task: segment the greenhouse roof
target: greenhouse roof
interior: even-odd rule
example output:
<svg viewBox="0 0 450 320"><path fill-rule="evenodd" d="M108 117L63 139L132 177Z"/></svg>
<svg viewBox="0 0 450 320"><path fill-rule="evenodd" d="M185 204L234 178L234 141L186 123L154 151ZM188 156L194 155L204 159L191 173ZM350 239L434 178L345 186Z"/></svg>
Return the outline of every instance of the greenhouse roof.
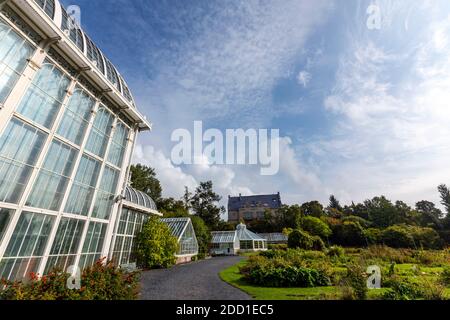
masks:
<svg viewBox="0 0 450 320"><path fill-rule="evenodd" d="M191 221L190 218L186 217L183 217L179 218L162 218L161 221L167 224L173 235L174 236L178 239L180 238L187 226Z"/></svg>
<svg viewBox="0 0 450 320"><path fill-rule="evenodd" d="M260 233L259 236L265 239L270 242L283 242L288 241L288 236L282 233Z"/></svg>
<svg viewBox="0 0 450 320"><path fill-rule="evenodd" d="M127 186L124 193L124 199L123 203L125 207L127 207L141 211L158 215L162 215L157 211L157 207L155 203L152 198L145 193L137 190L131 187Z"/></svg>
<svg viewBox="0 0 450 320"><path fill-rule="evenodd" d="M211 243L230 243L235 241L236 237L236 231L217 231L211 233L212 237Z"/></svg>
<svg viewBox="0 0 450 320"><path fill-rule="evenodd" d="M257 234L250 231L246 228L246 225L241 223L237 227L237 231L236 229L237 235L239 240L249 240L268 241Z"/></svg>
<svg viewBox="0 0 450 320"><path fill-rule="evenodd" d="M122 95L135 108L135 102L128 86L123 78L115 67L106 57L101 51L86 34L77 23L79 22L70 14L68 13L59 0L34 0L35 3L39 5L49 18L53 20L58 27L63 31L65 31L68 38L93 64L96 68Z"/></svg>

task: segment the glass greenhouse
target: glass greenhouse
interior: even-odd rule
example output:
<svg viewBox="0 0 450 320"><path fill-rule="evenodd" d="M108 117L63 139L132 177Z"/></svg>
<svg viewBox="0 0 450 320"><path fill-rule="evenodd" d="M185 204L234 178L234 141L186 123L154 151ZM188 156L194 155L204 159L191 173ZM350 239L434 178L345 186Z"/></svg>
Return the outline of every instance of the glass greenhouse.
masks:
<svg viewBox="0 0 450 320"><path fill-rule="evenodd" d="M282 233L259 233L258 235L263 238L267 240L268 244L287 244L288 240L288 236Z"/></svg>
<svg viewBox="0 0 450 320"><path fill-rule="evenodd" d="M212 237L210 251L211 255L234 255L238 253L240 246L239 239L238 239L236 231L219 231L211 233Z"/></svg>
<svg viewBox="0 0 450 320"><path fill-rule="evenodd" d="M187 217L181 218L164 218L160 220L167 224L171 231L173 235L177 238L179 245L179 249L176 255L177 259L177 263L182 263L191 261L192 257L198 255L198 244L195 233L192 223L191 219Z"/></svg>
<svg viewBox="0 0 450 320"><path fill-rule="evenodd" d="M113 250L117 259L126 262L131 261L132 237L147 214L157 214L153 203L141 194L129 192L128 200L121 201L128 176L131 157L139 132L150 129L151 125L137 109L129 89L119 72L81 28L70 22L70 17L58 0L0 0L0 278L19 280L26 278L33 272L41 275L56 266L66 270L70 265L84 267L89 266L102 257L111 257ZM112 247L113 238L117 239L117 246Z"/></svg>
<svg viewBox="0 0 450 320"><path fill-rule="evenodd" d="M246 227L246 225L241 223L237 226L236 233L239 240L240 246L240 251L244 252L253 251L258 251L267 250L267 240L260 236L250 231Z"/></svg>
<svg viewBox="0 0 450 320"><path fill-rule="evenodd" d="M112 260L119 265L132 269L136 269L135 243L137 234L141 231L143 226L148 219L150 215L156 215L163 216L157 210L155 202L146 194L127 186L125 189L125 199L122 200L122 204L121 213L117 220L113 241Z"/></svg>

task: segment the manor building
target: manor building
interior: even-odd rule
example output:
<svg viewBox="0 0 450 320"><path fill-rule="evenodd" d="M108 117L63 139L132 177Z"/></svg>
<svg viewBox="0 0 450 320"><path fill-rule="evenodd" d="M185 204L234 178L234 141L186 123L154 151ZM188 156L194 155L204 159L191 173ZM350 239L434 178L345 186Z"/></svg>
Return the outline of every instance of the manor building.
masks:
<svg viewBox="0 0 450 320"><path fill-rule="evenodd" d="M276 194L262 195L242 196L240 193L238 197L229 196L228 201L228 222L238 223L242 221L247 223L260 220L265 220L265 213L276 214L277 211L282 205L280 194L279 192Z"/></svg>
<svg viewBox="0 0 450 320"><path fill-rule="evenodd" d="M42 274L56 266L66 269L70 265L89 266L101 257L113 258L123 265L132 261L132 239L146 216L158 213L150 198L127 188L130 161L138 132L150 129L151 125L137 109L130 91L121 74L81 28L77 27L58 0L0 0L0 278L24 279L32 272Z"/></svg>

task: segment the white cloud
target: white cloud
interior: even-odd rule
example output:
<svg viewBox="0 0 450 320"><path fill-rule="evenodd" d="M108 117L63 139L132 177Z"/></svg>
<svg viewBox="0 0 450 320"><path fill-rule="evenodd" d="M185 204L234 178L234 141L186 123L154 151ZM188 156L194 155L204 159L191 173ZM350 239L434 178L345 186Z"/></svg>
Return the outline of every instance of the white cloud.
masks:
<svg viewBox="0 0 450 320"><path fill-rule="evenodd" d="M340 190L358 200L375 195L385 194L390 197L406 200L412 203L427 198L439 203L438 194L436 188L439 183L450 183L450 170L446 164L450 162L450 128L448 124L450 120L450 110L447 105L450 100L450 47L445 38L450 31L450 19L436 20L413 37L399 40L407 42L408 46L385 46L388 41L395 42L395 37L376 42L369 36L355 37L348 53L342 58L333 92L324 101L325 108L332 113L340 116L332 137L312 141L311 149L318 156L327 154L332 156L320 162L327 179L323 182L335 190Z"/></svg>
<svg viewBox="0 0 450 320"><path fill-rule="evenodd" d="M168 32L178 35L180 40L174 39L167 46L170 50L162 52L156 58L149 48L147 63L152 66L158 64L159 73L145 83L147 95L142 101L150 101L170 115L167 119L168 125L188 121L193 119L218 121L229 120L236 126L269 123L271 119L270 114L272 89L276 82L287 75L287 71L294 65L310 34L316 26L324 21L327 13L332 5L329 1L286 0L261 2L257 1L225 2L215 2L213 12L208 15L201 8L194 10L189 6L180 10L173 19L167 22ZM195 33L186 34L184 21L192 22Z"/></svg>
<svg viewBox="0 0 450 320"><path fill-rule="evenodd" d="M300 71L297 77L297 80L299 84L305 88L312 78L311 74L308 72L304 70Z"/></svg>

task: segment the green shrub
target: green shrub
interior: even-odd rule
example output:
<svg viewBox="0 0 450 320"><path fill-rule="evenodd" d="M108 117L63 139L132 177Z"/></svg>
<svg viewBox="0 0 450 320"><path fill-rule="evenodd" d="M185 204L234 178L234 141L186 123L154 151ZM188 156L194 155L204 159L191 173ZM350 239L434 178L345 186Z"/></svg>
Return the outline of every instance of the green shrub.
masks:
<svg viewBox="0 0 450 320"><path fill-rule="evenodd" d="M444 285L446 286L450 286L450 266L446 266L443 271L440 275L439 281Z"/></svg>
<svg viewBox="0 0 450 320"><path fill-rule="evenodd" d="M341 219L343 223L347 221L350 222L356 222L360 224L363 228L367 228L371 226L371 222L363 218L358 216L350 215L351 216L346 216Z"/></svg>
<svg viewBox="0 0 450 320"><path fill-rule="evenodd" d="M338 245L347 246L367 246L367 242L364 234L364 230L362 226L357 222L350 221L346 221L342 223L333 224L332 229L333 233L331 238L331 242Z"/></svg>
<svg viewBox="0 0 450 320"><path fill-rule="evenodd" d="M287 244L268 244L268 249L271 250L285 250L283 251L287 250L288 246Z"/></svg>
<svg viewBox="0 0 450 320"><path fill-rule="evenodd" d="M85 269L81 275L81 289L68 290L67 281L71 275L56 269L49 272L49 274L39 278L35 274L31 274L31 279L27 281L20 281L12 282L3 280L1 285L5 288L0 291L0 300L132 300L136 299L138 294L139 276L139 272L127 272L115 266L110 262L103 264L104 260L100 260L91 267Z"/></svg>
<svg viewBox="0 0 450 320"><path fill-rule="evenodd" d="M300 229L296 229L289 234L288 241L288 247L291 248L299 248L309 250L313 248L314 242L313 237L307 232Z"/></svg>
<svg viewBox="0 0 450 320"><path fill-rule="evenodd" d="M376 245L381 243L381 236L382 230L375 228L370 228L363 231L364 236L366 239L369 245Z"/></svg>
<svg viewBox="0 0 450 320"><path fill-rule="evenodd" d="M423 298L426 300L446 300L445 293L445 286L438 282L432 282L428 281L423 284Z"/></svg>
<svg viewBox="0 0 450 320"><path fill-rule="evenodd" d="M385 294L381 297L386 300L411 300L420 299L424 297L424 292L419 284L415 282L395 276L394 276L383 283L390 288Z"/></svg>
<svg viewBox="0 0 450 320"><path fill-rule="evenodd" d="M168 226L156 217L151 217L144 225L141 232L137 235L137 245L136 254L138 265L143 268L165 268L173 265L176 261L175 255L178 249L177 239L173 236Z"/></svg>
<svg viewBox="0 0 450 320"><path fill-rule="evenodd" d="M257 285L269 287L309 287L326 286L330 285L330 280L328 276L321 271L309 268L291 266L277 267L270 265L263 265L257 265L246 272L245 276L246 280L251 283Z"/></svg>
<svg viewBox="0 0 450 320"><path fill-rule="evenodd" d="M389 227L382 231L381 237L381 241L386 245L393 248L414 248L415 246L414 238L410 233L404 226L399 225L395 225Z"/></svg>
<svg viewBox="0 0 450 320"><path fill-rule="evenodd" d="M250 256L246 264L240 268L240 272L249 283L271 287L290 287L294 286L303 287L323 286L331 284L330 277L332 270L331 265L326 261L326 257L322 252L314 251L305 251L298 249L288 249L287 251L271 250L262 253L258 256Z"/></svg>
<svg viewBox="0 0 450 320"><path fill-rule="evenodd" d="M195 258L201 259L205 258L208 254L209 252L209 246L211 242L211 234L203 219L197 216L190 216L195 233L195 234L198 244L198 254Z"/></svg>
<svg viewBox="0 0 450 320"><path fill-rule="evenodd" d="M421 248L432 249L442 249L443 245L443 241L441 239L439 235L434 229L430 228L424 228L412 226L408 226L409 231L411 232L414 239L416 245Z"/></svg>
<svg viewBox="0 0 450 320"><path fill-rule="evenodd" d="M418 249L422 248L431 249L442 249L443 243L438 233L434 230L430 228L424 228L415 226L401 225L395 225L389 227L382 231L381 237L381 241L385 244L391 247L396 248L413 248Z"/></svg>
<svg viewBox="0 0 450 320"><path fill-rule="evenodd" d="M318 236L324 239L328 238L332 233L332 232L329 226L324 222L320 219L312 216L306 216L301 219L301 228L308 233L313 236Z"/></svg>
<svg viewBox="0 0 450 320"><path fill-rule="evenodd" d="M283 253L279 251L270 249L269 250L260 252L259 255L259 256L264 257L270 259L272 259L276 257L280 257L283 256Z"/></svg>
<svg viewBox="0 0 450 320"><path fill-rule="evenodd" d="M313 243L312 249L318 251L322 251L326 248L325 244L322 239L318 236L314 236L312 237Z"/></svg>
<svg viewBox="0 0 450 320"><path fill-rule="evenodd" d="M328 256L333 257L337 257L339 258L344 256L345 255L345 251L342 247L338 246L332 246L328 249L327 254Z"/></svg>
<svg viewBox="0 0 450 320"><path fill-rule="evenodd" d="M367 276L362 266L358 264L352 264L347 266L347 271L345 276L343 280L343 288L350 288L352 289L347 291L347 295L350 291L353 296L351 300L365 300L367 297L368 288L367 287ZM349 299L351 298L348 296L342 298Z"/></svg>

